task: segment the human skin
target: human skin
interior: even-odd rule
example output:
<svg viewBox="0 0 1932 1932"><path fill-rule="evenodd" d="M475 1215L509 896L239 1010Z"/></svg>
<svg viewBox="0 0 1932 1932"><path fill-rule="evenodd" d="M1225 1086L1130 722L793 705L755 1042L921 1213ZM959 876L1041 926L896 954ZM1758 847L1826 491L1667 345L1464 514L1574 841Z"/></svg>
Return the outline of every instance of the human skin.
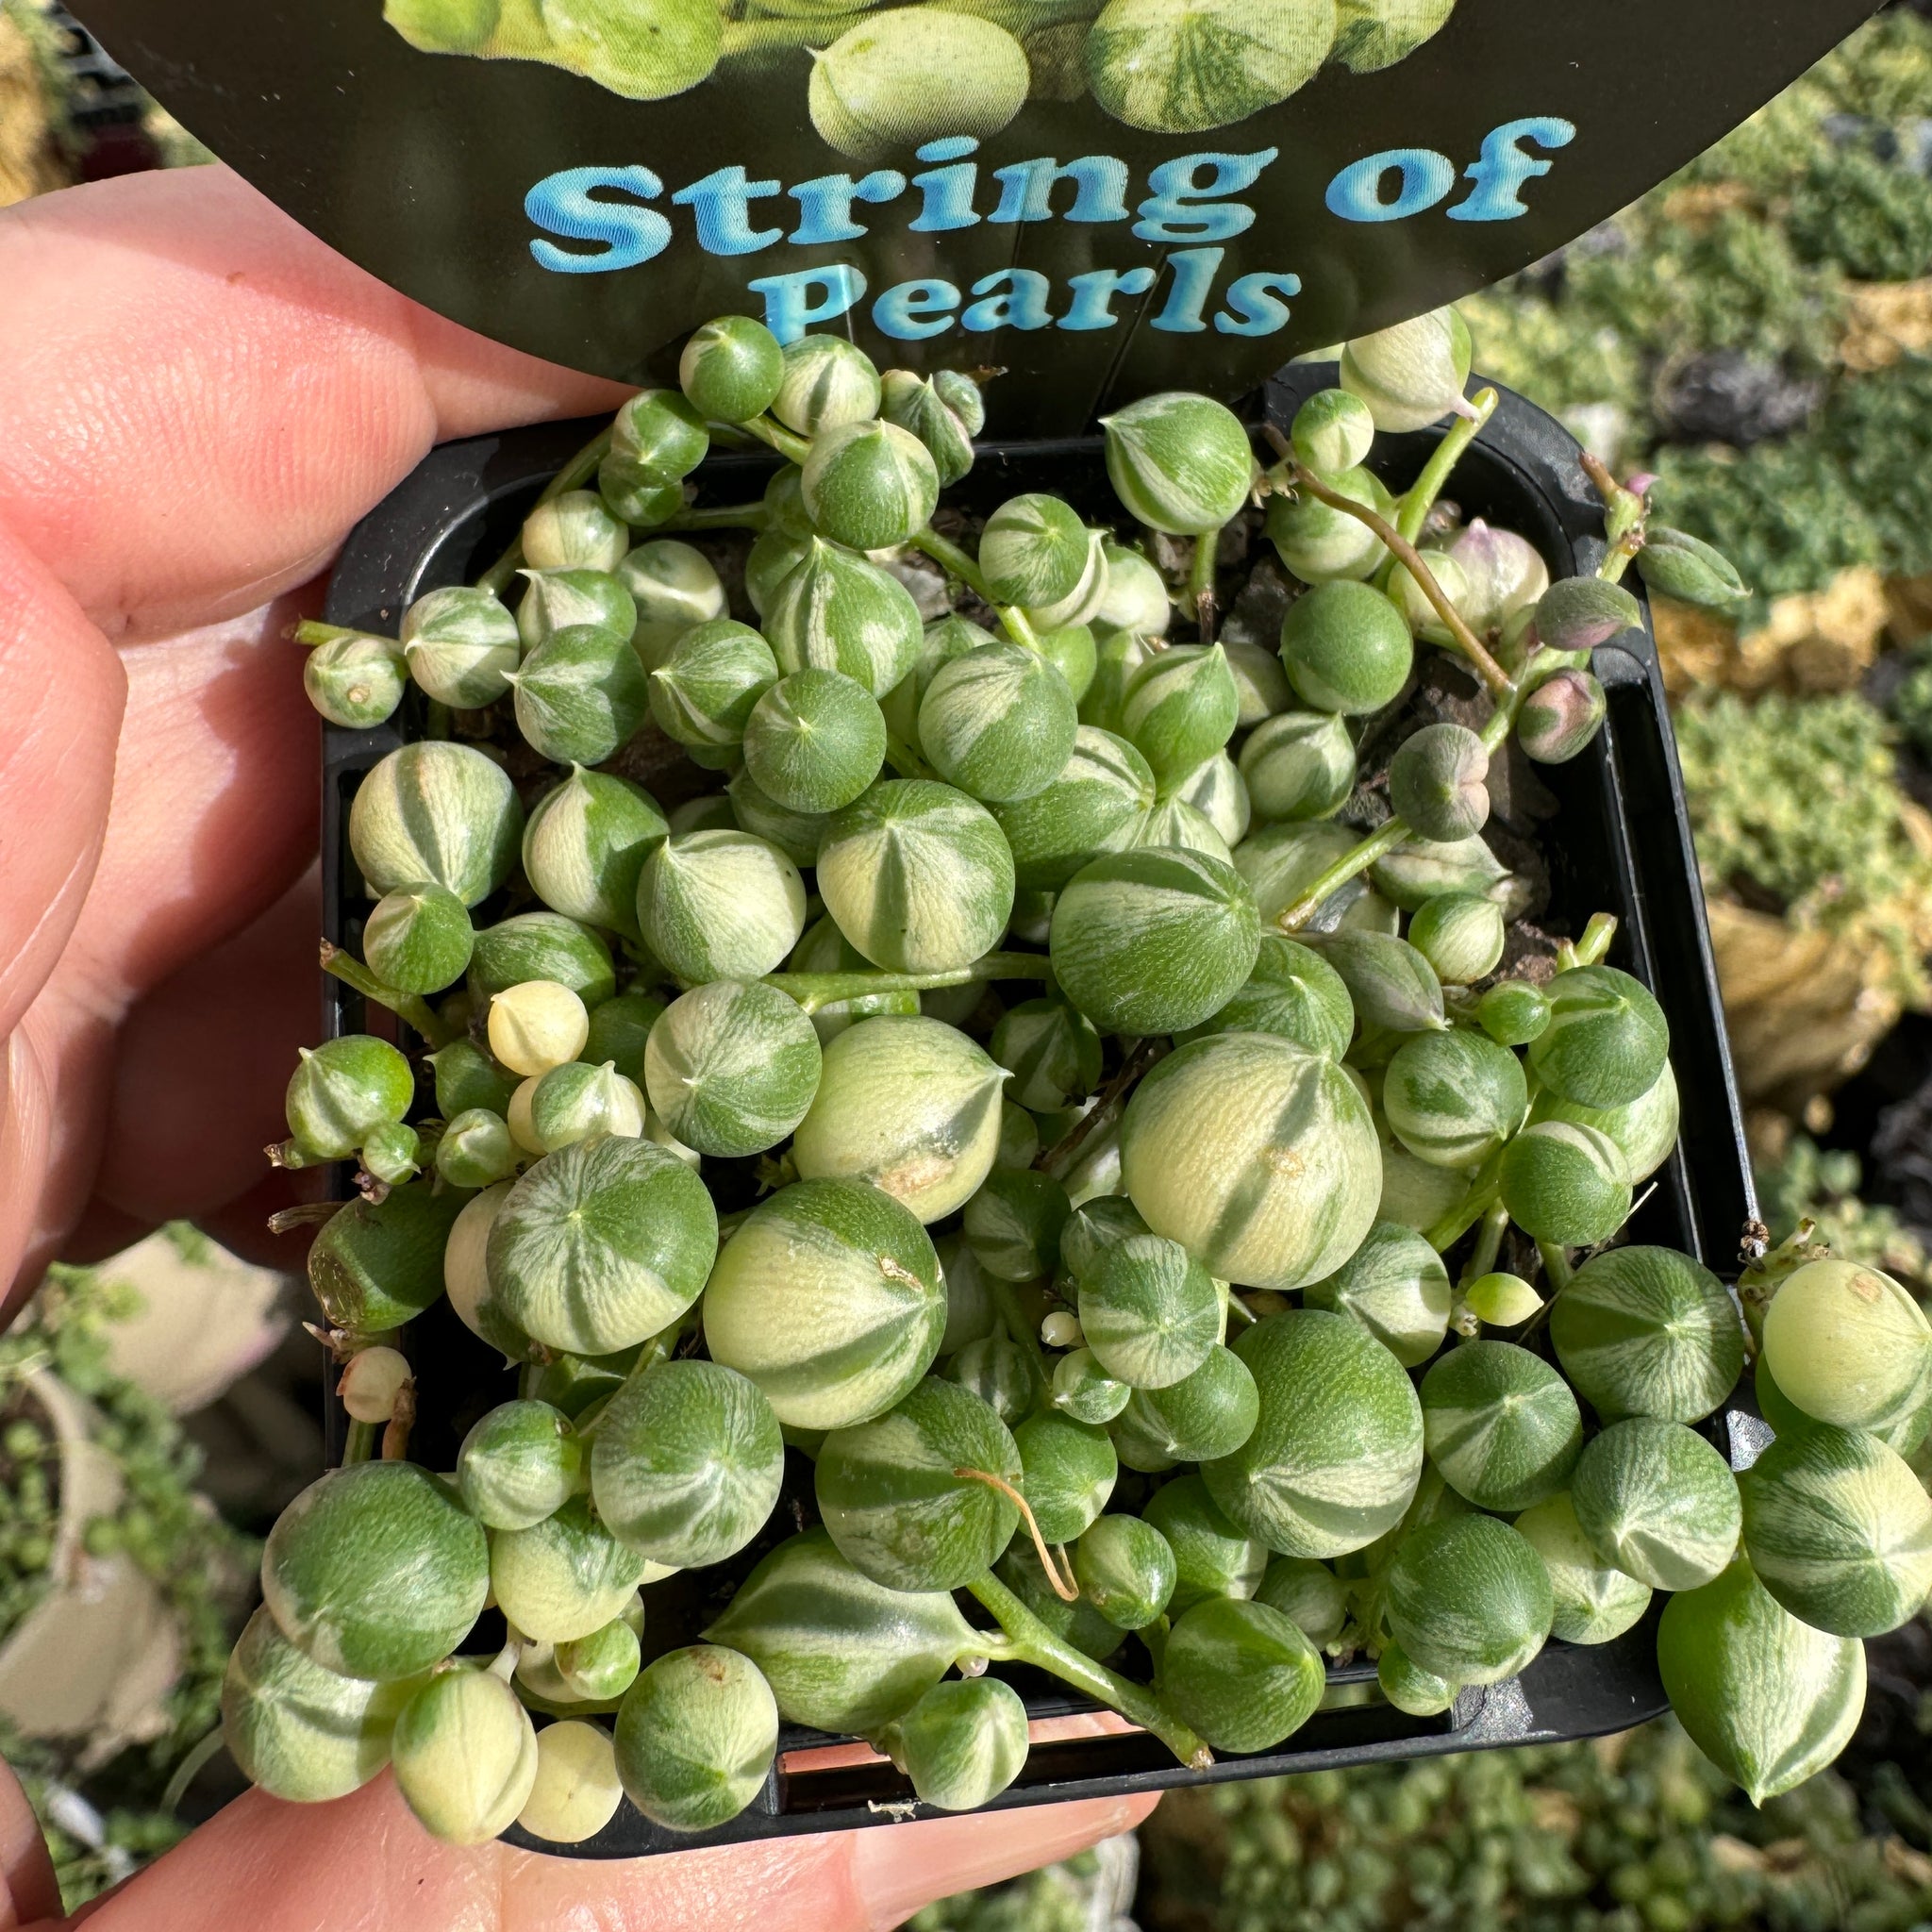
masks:
<svg viewBox="0 0 1932 1932"><path fill-rule="evenodd" d="M53 1257L98 1257L174 1216L191 1217L242 1251L290 1267L300 1256L262 1227L303 1177L264 1174L263 1146L282 1136L281 1090L317 1015L316 731L288 627L320 608L322 576L347 531L441 440L615 408L625 391L507 350L428 313L331 253L225 169L203 168L81 187L0 211L0 1278L11 1315ZM929 1900L1062 1857L1138 1822L1152 1801L1094 1802L674 1855L643 1864L551 1859L501 1845L444 1848L420 1831L385 1775L349 1799L300 1807L251 1792L82 1917L93 1932L443 1932L855 1931L895 1924ZM0 1932L61 1924L50 1860L18 1785L0 1775Z"/></svg>

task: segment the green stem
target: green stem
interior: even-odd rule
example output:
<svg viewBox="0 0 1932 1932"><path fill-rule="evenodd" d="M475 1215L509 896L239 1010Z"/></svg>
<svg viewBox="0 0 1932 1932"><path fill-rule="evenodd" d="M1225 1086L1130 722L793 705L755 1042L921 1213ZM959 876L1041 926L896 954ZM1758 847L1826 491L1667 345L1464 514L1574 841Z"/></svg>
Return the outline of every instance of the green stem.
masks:
<svg viewBox="0 0 1932 1932"><path fill-rule="evenodd" d="M704 508L690 507L658 526L658 530L685 532L744 528L762 533L769 521L769 508L761 501L742 505Z"/></svg>
<svg viewBox="0 0 1932 1932"><path fill-rule="evenodd" d="M1190 598L1196 616L1201 644L1208 647L1214 641L1217 613L1216 567L1221 529L1218 525L1214 530L1197 536L1188 583Z"/></svg>
<svg viewBox="0 0 1932 1932"><path fill-rule="evenodd" d="M802 437L788 429L767 414L748 421L741 427L792 462L802 465L810 453L811 443L809 439Z"/></svg>
<svg viewBox="0 0 1932 1932"><path fill-rule="evenodd" d="M888 732L886 760L902 778L933 779L938 775L925 760L895 735Z"/></svg>
<svg viewBox="0 0 1932 1932"><path fill-rule="evenodd" d="M368 638L396 648L394 640L383 639L353 628L308 620L295 625L291 634L292 641L303 646L311 648L334 641Z"/></svg>
<svg viewBox="0 0 1932 1932"><path fill-rule="evenodd" d="M1499 1193L1500 1156L1491 1156L1474 1178L1469 1193L1462 1202L1431 1226L1423 1231L1424 1239L1440 1253L1445 1252L1497 1204Z"/></svg>
<svg viewBox="0 0 1932 1932"><path fill-rule="evenodd" d="M1038 651L1041 641L1023 609L1001 604L991 592L978 565L963 549L927 525L909 538L908 544L925 554L991 608L1014 642Z"/></svg>
<svg viewBox="0 0 1932 1932"><path fill-rule="evenodd" d="M1466 1288L1494 1270L1508 1220L1507 1210L1498 1202L1486 1211L1476 1244L1462 1274L1461 1285Z"/></svg>
<svg viewBox="0 0 1932 1932"><path fill-rule="evenodd" d="M342 1459L343 1466L374 1460L377 1442L378 1424L351 1420L346 1433Z"/></svg>
<svg viewBox="0 0 1932 1932"><path fill-rule="evenodd" d="M1576 965L1587 966L1600 963L1606 957L1617 932L1619 923L1616 916L1598 911L1588 921L1584 933L1572 948Z"/></svg>
<svg viewBox="0 0 1932 1932"><path fill-rule="evenodd" d="M543 490L533 508L539 508L589 482L593 477L611 445L612 430L608 426L573 457ZM500 596L506 591L525 560L520 533L494 564L478 578L476 587Z"/></svg>
<svg viewBox="0 0 1932 1932"><path fill-rule="evenodd" d="M1045 1670L1128 1719L1166 1745L1181 1764L1203 1770L1214 1762L1209 1748L1150 1690L1115 1674L1061 1641L1013 1593L990 1574L984 1574L966 1586L999 1624L1008 1642L991 1648L990 1655Z"/></svg>
<svg viewBox="0 0 1932 1932"><path fill-rule="evenodd" d="M1552 1298L1569 1285L1574 1274L1567 1252L1561 1245L1539 1240L1537 1245L1552 1292Z"/></svg>
<svg viewBox="0 0 1932 1932"><path fill-rule="evenodd" d="M1291 934L1307 924L1332 892L1369 868L1378 858L1404 843L1412 835L1410 827L1399 817L1394 817L1336 861L1308 887L1302 897L1278 915L1276 924L1281 933Z"/></svg>
<svg viewBox="0 0 1932 1932"><path fill-rule="evenodd" d="M790 995L808 1014L842 1001L888 992L921 991L997 980L1019 979L1053 980L1050 958L1044 954L991 953L964 968L924 974L899 974L860 971L824 974L781 973L766 975L763 982Z"/></svg>
<svg viewBox="0 0 1932 1932"><path fill-rule="evenodd" d="M161 1794L159 1808L163 1813L172 1814L177 1810L190 1787L202 1769L225 1748L226 1739L224 1729L219 1725L190 1751L176 1766Z"/></svg>
<svg viewBox="0 0 1932 1932"><path fill-rule="evenodd" d="M433 1050L449 1044L454 1036L422 996L402 993L383 985L363 964L342 949L325 940L320 947L321 969L344 983L365 998L391 1010L420 1034Z"/></svg>
<svg viewBox="0 0 1932 1932"><path fill-rule="evenodd" d="M827 46L848 29L870 17L864 12L857 11L847 14L754 21L727 21L723 27L721 61L756 54Z"/></svg>
<svg viewBox="0 0 1932 1932"><path fill-rule="evenodd" d="M1474 417L1459 417L1439 443L1414 485L1402 500L1397 525L1398 531L1410 544L1419 541L1430 512L1458 460L1493 413L1499 403L1498 391L1487 387L1473 399Z"/></svg>

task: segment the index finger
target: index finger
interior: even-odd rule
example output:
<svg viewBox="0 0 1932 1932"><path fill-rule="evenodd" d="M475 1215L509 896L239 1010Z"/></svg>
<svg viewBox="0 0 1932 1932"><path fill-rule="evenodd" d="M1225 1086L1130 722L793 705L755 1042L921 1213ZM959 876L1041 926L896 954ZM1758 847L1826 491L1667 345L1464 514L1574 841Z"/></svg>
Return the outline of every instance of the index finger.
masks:
<svg viewBox="0 0 1932 1932"><path fill-rule="evenodd" d="M325 246L226 169L203 166L67 189L0 212L0 521L43 561L109 638L155 636L252 609L322 569L351 525L393 487L437 441L549 417L612 409L626 392L620 386L549 365L489 341L425 310Z"/></svg>

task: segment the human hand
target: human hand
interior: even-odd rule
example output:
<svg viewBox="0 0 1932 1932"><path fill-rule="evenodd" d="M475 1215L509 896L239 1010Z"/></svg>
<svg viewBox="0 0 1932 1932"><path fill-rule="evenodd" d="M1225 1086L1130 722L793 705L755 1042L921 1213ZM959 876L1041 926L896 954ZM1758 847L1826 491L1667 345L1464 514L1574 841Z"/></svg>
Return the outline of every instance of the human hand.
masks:
<svg viewBox="0 0 1932 1932"><path fill-rule="evenodd" d="M316 726L285 631L320 607L319 578L348 529L441 439L616 407L623 390L508 351L428 313L335 256L225 170L200 169L72 190L0 213L0 1277L15 1308L52 1256L108 1253L169 1216L187 1216L253 1251L282 1178L263 1180L262 1146L282 1136L281 1090L317 1015ZM89 1915L94 1932L248 1924L258 1932L552 1928L841 1932L893 1924L926 1901L1062 1857L1137 1822L1148 1801L1085 1804L688 1853L637 1866L438 1845L413 1824L387 1775L348 1800L305 1808L250 1793ZM23 1797L0 1780L0 1926L58 1918L51 1870Z"/></svg>

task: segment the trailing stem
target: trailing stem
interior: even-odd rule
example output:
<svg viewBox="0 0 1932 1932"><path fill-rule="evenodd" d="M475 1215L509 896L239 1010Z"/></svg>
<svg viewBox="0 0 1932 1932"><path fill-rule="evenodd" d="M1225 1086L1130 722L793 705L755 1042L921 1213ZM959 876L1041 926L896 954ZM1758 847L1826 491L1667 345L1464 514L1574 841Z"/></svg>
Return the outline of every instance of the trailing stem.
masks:
<svg viewBox="0 0 1932 1932"><path fill-rule="evenodd" d="M539 508L588 483L595 475L611 444L612 430L607 427L573 457L543 490L532 508ZM494 564L477 579L477 587L501 597L525 561L520 533Z"/></svg>
<svg viewBox="0 0 1932 1932"><path fill-rule="evenodd" d="M1039 1560L1057 1594L1063 1602L1072 1603L1079 1599L1079 1590L1069 1560L1065 1558L1063 1550L1057 1554L1047 1543L1026 1499L1013 1484L993 1473L961 1465L953 1470L955 1477L982 1483L1006 1496L1018 1509L1033 1541Z"/></svg>
<svg viewBox="0 0 1932 1932"><path fill-rule="evenodd" d="M1121 1067L1102 1090L1095 1102L1060 1141L1041 1153L1034 1162L1035 1168L1057 1178L1063 1178L1085 1141L1119 1114L1133 1088L1150 1068L1170 1050L1165 1041L1150 1037L1137 1041L1128 1050Z"/></svg>
<svg viewBox="0 0 1932 1932"><path fill-rule="evenodd" d="M432 1050L447 1045L455 1036L422 996L402 993L383 985L369 970L350 954L325 939L320 945L321 969L341 981L363 997L393 1012L424 1038Z"/></svg>
<svg viewBox="0 0 1932 1932"><path fill-rule="evenodd" d="M1397 525L1400 534L1412 544L1420 539L1428 517L1456 465L1498 407L1500 397L1494 388L1485 388L1470 402L1471 414L1459 417L1439 443L1414 485L1402 500Z"/></svg>
<svg viewBox="0 0 1932 1932"><path fill-rule="evenodd" d="M1200 642L1205 647L1214 643L1218 610L1216 566L1222 528L1218 527L1196 537L1188 587L1191 605L1197 620Z"/></svg>
<svg viewBox="0 0 1932 1932"><path fill-rule="evenodd" d="M995 1658L1026 1663L1048 1672L1110 1707L1160 1740L1185 1767L1204 1770L1214 1762L1209 1747L1151 1691L1114 1674L1060 1640L1013 1593L990 1574L984 1574L966 1586L1000 1624L1007 1641L989 1646L988 1654Z"/></svg>
<svg viewBox="0 0 1932 1932"><path fill-rule="evenodd" d="M1607 550L1596 574L1602 580L1619 582L1647 541L1648 500L1619 483L1606 464L1593 454L1584 453L1581 465L1605 505Z"/></svg>
<svg viewBox="0 0 1932 1932"><path fill-rule="evenodd" d="M957 544L927 525L912 535L908 543L939 563L948 574L965 585L993 610L1012 641L1034 650L1041 649L1040 638L1023 609L1002 604L993 596L976 561Z"/></svg>
<svg viewBox="0 0 1932 1932"><path fill-rule="evenodd" d="M1280 932L1291 934L1306 924L1330 894L1412 836L1412 828L1398 815L1340 858L1305 891L1301 897L1277 916L1276 924Z"/></svg>

